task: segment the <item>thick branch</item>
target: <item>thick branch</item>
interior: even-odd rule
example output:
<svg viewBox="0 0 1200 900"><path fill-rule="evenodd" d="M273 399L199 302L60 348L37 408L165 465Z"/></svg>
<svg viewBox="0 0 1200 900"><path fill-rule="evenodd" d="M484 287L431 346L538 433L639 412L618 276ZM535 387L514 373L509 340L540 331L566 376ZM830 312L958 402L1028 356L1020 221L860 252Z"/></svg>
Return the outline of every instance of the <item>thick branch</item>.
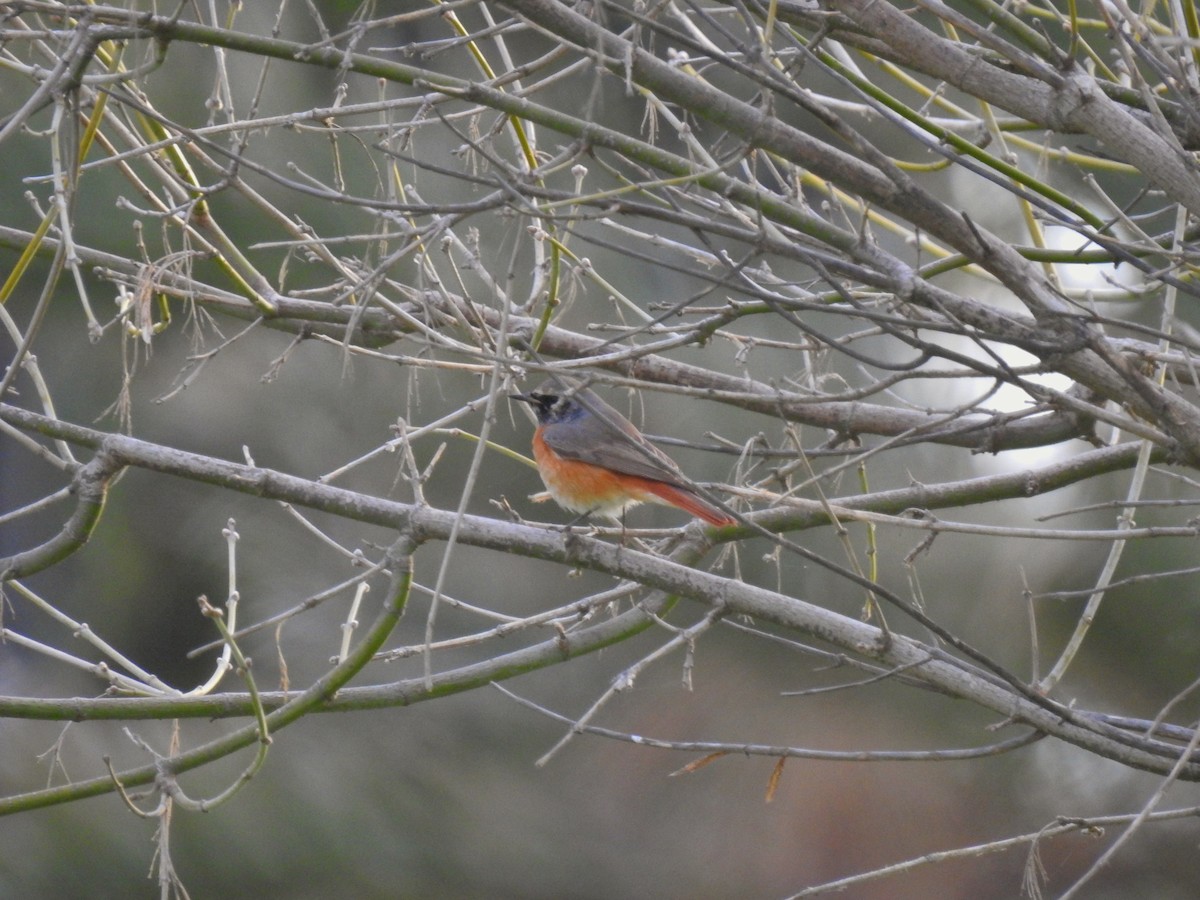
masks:
<svg viewBox="0 0 1200 900"><path fill-rule="evenodd" d="M50 436L99 449L118 462L322 510L359 521L398 528L418 542L447 539L453 530L458 543L594 569L731 612L747 615L814 636L850 652L906 669L910 676L1070 742L1138 768L1161 772L1169 770L1177 748L1150 740L1132 739L1117 728L1077 718L1070 710L1047 700L1037 704L1017 693L1006 683L944 652L893 633L887 637L875 627L799 599L693 569L690 565L592 539L526 526L389 501L311 482L278 472L213 459L119 435L109 435L0 405L0 417L12 424ZM457 671L456 675L465 685L476 686L496 677L496 669L522 668L513 657L546 651L545 645ZM375 703L411 703L411 685L400 684L369 689ZM703 540L684 551L689 559L705 550ZM1200 779L1198 766L1187 777ZM1026 480L1027 491L1038 483Z"/></svg>

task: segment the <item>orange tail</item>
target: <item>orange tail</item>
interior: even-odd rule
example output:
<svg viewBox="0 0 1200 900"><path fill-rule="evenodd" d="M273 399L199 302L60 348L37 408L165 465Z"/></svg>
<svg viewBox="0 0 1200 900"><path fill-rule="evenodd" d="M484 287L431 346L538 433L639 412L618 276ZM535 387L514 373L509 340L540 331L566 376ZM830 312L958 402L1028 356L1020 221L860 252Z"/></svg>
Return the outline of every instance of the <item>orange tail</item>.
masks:
<svg viewBox="0 0 1200 900"><path fill-rule="evenodd" d="M679 508L717 527L722 527L736 524L735 519L706 501L695 493L661 482L643 481L643 487L666 503Z"/></svg>

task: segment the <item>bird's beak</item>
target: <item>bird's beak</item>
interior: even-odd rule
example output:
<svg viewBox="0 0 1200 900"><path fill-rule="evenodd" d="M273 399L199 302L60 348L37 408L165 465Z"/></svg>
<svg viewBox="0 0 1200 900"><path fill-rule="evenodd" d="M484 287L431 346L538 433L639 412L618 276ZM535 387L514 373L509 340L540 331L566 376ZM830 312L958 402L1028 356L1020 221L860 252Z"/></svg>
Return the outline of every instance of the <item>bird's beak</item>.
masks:
<svg viewBox="0 0 1200 900"><path fill-rule="evenodd" d="M538 405L538 400L531 395L519 393L508 394L510 399L516 400L534 405Z"/></svg>

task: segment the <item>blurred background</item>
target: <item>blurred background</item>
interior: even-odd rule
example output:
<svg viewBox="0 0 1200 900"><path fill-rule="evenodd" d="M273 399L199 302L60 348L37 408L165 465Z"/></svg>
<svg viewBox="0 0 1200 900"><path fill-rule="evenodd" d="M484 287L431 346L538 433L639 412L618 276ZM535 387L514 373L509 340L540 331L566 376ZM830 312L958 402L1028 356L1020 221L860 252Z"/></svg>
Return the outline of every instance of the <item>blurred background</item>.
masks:
<svg viewBox="0 0 1200 900"><path fill-rule="evenodd" d="M276 736L265 767L233 801L203 815L177 811L170 824L170 856L191 897L779 897L876 867L1037 831L1059 818L1137 812L1160 781L1049 739L995 759L910 763L789 761L772 791L773 759L732 755L686 771L700 757L581 734L539 767L566 727L486 688L397 709L309 716ZM379 358L254 324L195 309L172 300L172 320L148 341L126 333L112 281L83 273L102 336L91 340L74 281L61 277L32 347L60 419L189 451L318 479L394 439L396 422L432 423L488 391L484 374L416 335L382 348ZM338 119L339 134L313 122L246 133L240 153L278 178L245 165L238 174L283 214L327 238L395 229L401 246L405 216L332 200L323 190L383 200L391 163L414 194L451 209L494 192L487 161L464 149L464 135L489 135L511 156L502 118L450 106L418 112L418 89L337 72L177 41L139 84L162 117L188 127L391 98L414 100L410 107ZM216 654L187 655L217 637L195 602L227 595L226 523L236 521L242 623L266 619L355 574L348 561L273 502L133 469L111 490L100 529L78 554L22 583L168 683L185 689L210 675ZM660 740L741 742L836 750L929 750L983 745L1015 734L987 711L886 680L861 686L862 673L732 626L711 629L696 646L689 690L682 653L651 664L604 708L595 724ZM1029 592L1080 591L1093 584L1108 545L943 535L910 564L923 533L884 527L877 532L880 581L905 596L919 593L932 617L1024 677L1036 677L1072 630L1085 597L1034 603L1039 652L1032 651ZM1087 709L1151 718L1195 679L1198 642L1190 574L1115 588L1057 698ZM124 897L154 892L155 827L109 795L0 819L0 897ZM558 326L578 330L625 321L617 293L656 313L658 302L745 300L672 252L583 225L573 247L608 284L575 270ZM0 792L7 796L104 773L149 761L129 733L165 754L173 723L42 722L0 719ZM1060 888L1087 869L1113 836L1084 834L940 863L851 888L844 896L868 898L1017 897L1028 869ZM787 443L781 422L694 397L600 389L648 430L696 445L668 449L696 481L737 481L737 456L711 451L714 432L739 445L761 432L776 447ZM526 617L611 588L611 578L516 556L456 547L444 594L504 616ZM70 218L80 245L132 259L159 259L187 244L115 165L83 171ZM197 165L219 225L284 294L332 300L331 266L287 241L292 235L213 170ZM1089 886L1088 897L1194 897L1200 876L1194 821L1145 828ZM308 686L337 654L351 597L346 592L286 624L244 638L261 689ZM508 689L566 717L579 717L614 680L671 636L655 628L617 646L508 681ZM494 279L517 301L535 292L537 257L522 220L497 207L453 222L482 260L452 291L488 297ZM701 564L853 617L862 613L863 592L821 569L751 538ZM1076 442L988 456L929 444L872 459L870 490L1045 466L1087 448ZM0 179L1 224L32 233L50 199L52 104L6 141ZM792 378L809 363L780 339L780 320L764 315L737 323L738 338L671 351L670 359L767 382ZM1111 529L1128 474L1113 473L1047 495L952 511L951 519L1036 528L1040 516L1078 508L1071 529ZM416 15L366 30L360 51L419 65L473 79L476 65L442 15ZM105 686L89 674L10 641L0 648L0 694L37 697L100 696ZM497 517L502 498L526 518L564 523L568 514L527 500L542 487L532 467L489 450L467 511ZM537 101L624 128L647 115L643 101L586 69L548 84ZM446 432L413 445L431 506L457 509L475 442ZM63 474L0 434L0 514L20 508L65 486ZM9 589L2 625L92 662L97 654ZM951 169L928 182L999 232L1020 227L1010 204L990 204L985 188ZM412 500L399 453L381 453L334 482L370 495ZM1194 538L1137 543L1124 556L1117 576L1185 570L1194 562ZM333 253L403 284L428 287L428 269L411 253L382 266L386 252L366 238ZM61 504L0 524L0 557L26 549L56 533L68 505ZM891 398L904 408L965 404L979 386L936 380L899 384ZM324 534L375 559L395 538L386 530L312 514ZM248 764L250 750L180 779L192 798L216 795ZM23 329L33 319L51 264L38 258L5 307ZM499 406L489 439L527 455L532 425L525 410ZM35 89L26 71L0 68L0 112L14 115ZM422 642L430 595L418 589L389 648ZM365 14L351 4L312 3L341 46ZM443 604L436 620L439 640L488 628L478 615ZM438 658L445 668L555 635L545 626L514 639ZM279 29L285 39L316 43L324 35L311 14L289 6ZM860 364L837 356L819 364L831 392L863 380ZM369 666L355 685L420 675L421 658ZM236 29L270 35L276 8L253 3L236 12ZM180 747L195 747L241 723L180 722ZM843 542L828 527L795 536L809 548L844 563ZM678 510L640 507L628 517L631 529L683 525ZM943 284L1000 305L1012 304L1000 289L962 273ZM431 590L446 546L430 543L416 553L417 582ZM1152 483L1156 499L1190 500L1196 483L1159 473ZM5 402L40 411L37 383L22 370ZM522 60L546 51L544 36L516 30L506 44ZM836 313L808 317L813 328L844 336L858 324ZM854 469L822 484L827 497L863 492ZM486 30L491 4L458 4L470 31ZM1139 512L1139 524L1176 524L1188 515L1170 507ZM38 58L32 38L16 41L11 20L6 60ZM591 161L590 191L621 184L600 161ZM640 223L665 240L695 240L687 228ZM149 57L147 41L129 41L123 60L131 69ZM1121 303L1120 314L1154 321L1149 299ZM792 260L770 260L780 280L807 278ZM230 290L211 262L198 260L193 275ZM1178 784L1167 797L1174 807L1196 802L1195 788ZM705 610L683 605L670 618L674 626L697 622ZM1171 710L1171 721L1191 722L1197 706L1190 697ZM0 245L0 273L12 271L22 248ZM543 131L540 152L553 157L567 141ZM359 620L370 622L384 583L378 581ZM235 110L215 103L225 74ZM0 334L0 359L12 359L18 343ZM865 553L866 529L852 525L849 540ZM991 398L992 408L1030 402L1019 395ZM478 435L477 413L453 424ZM392 158L377 142L392 127ZM895 140L878 122L863 131ZM212 138L229 150L242 136ZM661 144L683 151L668 129Z"/></svg>

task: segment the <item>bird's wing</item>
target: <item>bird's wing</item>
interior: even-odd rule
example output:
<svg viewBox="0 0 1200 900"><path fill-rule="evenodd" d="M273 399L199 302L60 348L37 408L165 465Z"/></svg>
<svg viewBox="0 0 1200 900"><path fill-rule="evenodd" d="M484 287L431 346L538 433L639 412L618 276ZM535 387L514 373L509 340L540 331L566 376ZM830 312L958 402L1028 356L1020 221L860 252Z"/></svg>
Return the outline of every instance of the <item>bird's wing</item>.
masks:
<svg viewBox="0 0 1200 900"><path fill-rule="evenodd" d="M563 457L599 466L619 473L643 478L690 490L682 474L674 462L656 447L638 436L598 420L585 424L551 425L543 429L543 439L552 450Z"/></svg>

